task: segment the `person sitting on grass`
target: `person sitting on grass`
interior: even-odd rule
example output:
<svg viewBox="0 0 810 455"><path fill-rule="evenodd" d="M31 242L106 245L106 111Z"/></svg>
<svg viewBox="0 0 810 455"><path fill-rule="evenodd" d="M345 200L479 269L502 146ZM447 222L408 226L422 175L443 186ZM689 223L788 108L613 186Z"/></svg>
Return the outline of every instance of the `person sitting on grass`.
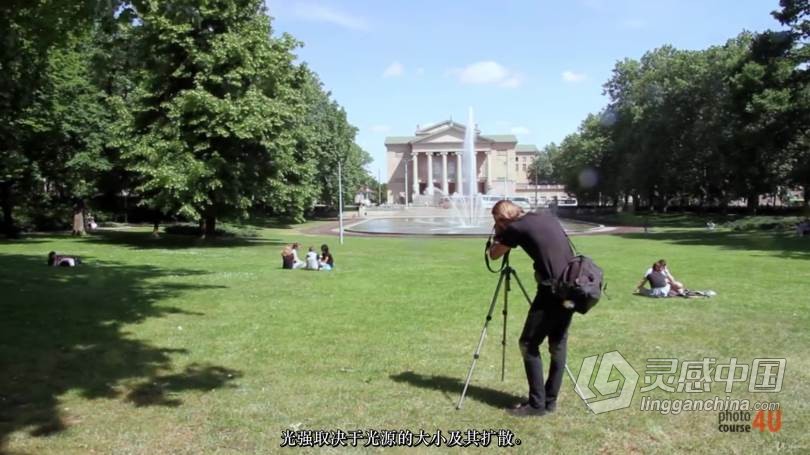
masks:
<svg viewBox="0 0 810 455"><path fill-rule="evenodd" d="M652 297L668 297L671 295L676 295L671 289L671 285L668 278L663 271L663 267L659 262L655 262L649 270L646 273L635 289L634 293L642 293L645 282L648 282L650 286L649 290L645 292L645 295Z"/></svg>
<svg viewBox="0 0 810 455"><path fill-rule="evenodd" d="M293 264L293 269L301 269L305 267L306 263L299 259L298 250L300 245L297 242L292 244Z"/></svg>
<svg viewBox="0 0 810 455"><path fill-rule="evenodd" d="M281 253L282 259L282 269L293 269L294 261L294 257L292 247L288 245L289 246L285 246Z"/></svg>
<svg viewBox="0 0 810 455"><path fill-rule="evenodd" d="M82 263L79 257L60 254L52 251L48 255L47 265L51 266L58 267L74 267Z"/></svg>
<svg viewBox="0 0 810 455"><path fill-rule="evenodd" d="M331 253L330 253L328 245L324 244L321 247L321 251L322 253L319 262L320 270L325 271L331 271L334 267L334 259Z"/></svg>
<svg viewBox="0 0 810 455"><path fill-rule="evenodd" d="M298 255L298 251L299 243L294 243L291 245L287 246L283 249L281 254L283 261L282 269L299 269L304 268L306 264L300 260Z"/></svg>
<svg viewBox="0 0 810 455"><path fill-rule="evenodd" d="M317 253L315 252L313 247L309 247L308 252L306 256L306 270L319 270L319 258Z"/></svg>
<svg viewBox="0 0 810 455"><path fill-rule="evenodd" d="M661 270L666 277L671 287L671 290L679 295L683 295L686 289L683 283L676 280L668 268L667 263L665 259L660 259L657 263L661 266ZM648 270L649 273L652 270Z"/></svg>

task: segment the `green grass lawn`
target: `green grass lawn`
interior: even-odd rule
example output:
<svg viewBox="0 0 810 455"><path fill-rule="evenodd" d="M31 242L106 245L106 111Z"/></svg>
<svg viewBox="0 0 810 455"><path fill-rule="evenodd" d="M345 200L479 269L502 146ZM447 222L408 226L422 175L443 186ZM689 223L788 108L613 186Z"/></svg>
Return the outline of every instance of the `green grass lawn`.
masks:
<svg viewBox="0 0 810 455"><path fill-rule="evenodd" d="M514 419L502 410L525 395L527 386L516 342L527 308L518 291L511 293L505 382L500 381L500 305L462 410L454 409L498 278L482 266L482 239L347 238L342 247L334 237L310 237L294 229L256 229L255 235L206 242L176 235L152 240L146 230L136 229L78 238L35 235L19 241L0 241L0 453L265 453L291 451L279 447L284 429L443 431L475 429L510 429L522 443L513 453L625 453L810 451L810 307L810 240L766 233L712 232L684 229L644 234L576 237L575 243L605 268L610 296L586 316L575 316L570 332L569 364L577 372L583 357L619 350L642 375L647 358L716 359L750 364L754 358L787 358L787 367L781 394L750 394L744 384L736 385L731 397L780 402L783 412L780 432L719 433L717 412L684 412L677 415L639 411L642 394L637 392L631 408L590 416L566 377L557 413L544 418ZM707 300L649 299L630 294L644 269L661 256L667 259L674 274L692 289L714 289L719 296ZM284 242L299 241L305 247L330 243L338 269L331 273L280 270L279 252ZM45 256L51 250L80 255L87 263L75 269L46 267ZM533 287L530 261L518 250L511 261L526 285ZM727 395L716 383L709 394L653 393L654 398L707 398Z"/></svg>

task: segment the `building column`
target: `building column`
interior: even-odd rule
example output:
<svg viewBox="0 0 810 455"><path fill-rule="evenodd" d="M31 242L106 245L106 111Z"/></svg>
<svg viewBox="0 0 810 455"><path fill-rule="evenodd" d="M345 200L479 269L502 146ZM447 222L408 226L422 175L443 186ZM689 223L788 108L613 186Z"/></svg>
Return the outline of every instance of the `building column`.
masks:
<svg viewBox="0 0 810 455"><path fill-rule="evenodd" d="M428 184L427 189L428 195L434 195L433 180L433 152L428 152L427 156L428 176L427 180Z"/></svg>
<svg viewBox="0 0 810 455"><path fill-rule="evenodd" d="M456 172L456 192L463 195L462 178L462 157L460 152L456 152L457 161Z"/></svg>
<svg viewBox="0 0 810 455"><path fill-rule="evenodd" d="M486 183L485 192L489 192L492 187L492 158L494 153L493 149L486 152Z"/></svg>
<svg viewBox="0 0 810 455"><path fill-rule="evenodd" d="M419 187L418 166L418 158L419 154L413 151L413 178L412 193L414 197L419 195Z"/></svg>
<svg viewBox="0 0 810 455"><path fill-rule="evenodd" d="M441 152L442 162L442 191L445 196L449 196L448 191L448 186L447 163L447 152Z"/></svg>

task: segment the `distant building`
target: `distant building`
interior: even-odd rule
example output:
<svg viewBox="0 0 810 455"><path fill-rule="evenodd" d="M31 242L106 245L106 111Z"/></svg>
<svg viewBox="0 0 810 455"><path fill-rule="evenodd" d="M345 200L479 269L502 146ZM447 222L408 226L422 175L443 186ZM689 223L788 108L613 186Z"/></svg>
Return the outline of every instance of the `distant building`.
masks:
<svg viewBox="0 0 810 455"><path fill-rule="evenodd" d="M422 128L418 127L413 136L395 136L386 138L388 170L388 203L404 203L407 190L408 201L423 204L435 203L443 196L455 194L458 188L466 188L462 178L463 143L466 127L451 120L447 120ZM477 186L479 193L513 196L527 196L533 203L536 190L539 201L568 198L562 185L533 185L527 172L539 149L533 144L518 144L515 135L483 134L476 130L475 150L476 154Z"/></svg>

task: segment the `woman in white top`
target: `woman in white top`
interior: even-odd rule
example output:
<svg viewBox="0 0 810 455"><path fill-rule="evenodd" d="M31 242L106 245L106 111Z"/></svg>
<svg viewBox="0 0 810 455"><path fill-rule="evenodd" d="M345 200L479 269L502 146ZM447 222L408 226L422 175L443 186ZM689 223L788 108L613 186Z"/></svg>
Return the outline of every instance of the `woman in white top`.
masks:
<svg viewBox="0 0 810 455"><path fill-rule="evenodd" d="M293 243L292 247L293 261L293 269L300 269L305 267L306 263L300 260L299 256L298 255L298 250L299 244L297 243Z"/></svg>
<svg viewBox="0 0 810 455"><path fill-rule="evenodd" d="M313 247L309 247L308 252L306 256L306 270L319 270L319 263L318 254L315 252Z"/></svg>

